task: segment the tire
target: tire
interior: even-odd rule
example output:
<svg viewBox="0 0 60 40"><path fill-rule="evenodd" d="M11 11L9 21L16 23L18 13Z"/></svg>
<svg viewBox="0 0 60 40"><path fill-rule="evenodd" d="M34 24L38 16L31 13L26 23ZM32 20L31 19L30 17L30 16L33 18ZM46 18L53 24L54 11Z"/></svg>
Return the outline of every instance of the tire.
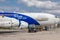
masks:
<svg viewBox="0 0 60 40"><path fill-rule="evenodd" d="M27 32L37 32L37 30L33 28L31 28L27 30L29 31Z"/></svg>
<svg viewBox="0 0 60 40"><path fill-rule="evenodd" d="M28 30L28 32L31 32L31 30Z"/></svg>

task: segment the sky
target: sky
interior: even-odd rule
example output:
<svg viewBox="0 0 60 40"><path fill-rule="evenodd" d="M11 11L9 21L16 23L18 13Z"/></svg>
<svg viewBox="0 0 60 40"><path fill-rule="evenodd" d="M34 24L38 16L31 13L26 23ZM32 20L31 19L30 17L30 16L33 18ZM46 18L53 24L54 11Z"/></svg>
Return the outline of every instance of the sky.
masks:
<svg viewBox="0 0 60 40"><path fill-rule="evenodd" d="M6 12L22 12L29 13L27 12L33 13L31 12L36 13L42 13L40 12L46 13L50 13L58 15L60 15L60 0L0 0L0 11L3 12L3 11Z"/></svg>

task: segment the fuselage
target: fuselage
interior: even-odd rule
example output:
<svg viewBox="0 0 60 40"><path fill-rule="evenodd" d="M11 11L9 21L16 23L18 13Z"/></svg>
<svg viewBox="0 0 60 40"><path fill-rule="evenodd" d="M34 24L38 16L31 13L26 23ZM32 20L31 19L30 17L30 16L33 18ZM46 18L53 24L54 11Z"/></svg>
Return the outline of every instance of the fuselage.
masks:
<svg viewBox="0 0 60 40"><path fill-rule="evenodd" d="M51 14L45 13L14 13L2 12L4 13L0 13L0 16L2 16L2 18L0 18L0 27L28 27L30 25L34 25L32 24L37 25L45 25L43 26L54 24L58 23L59 19L55 17L56 16Z"/></svg>

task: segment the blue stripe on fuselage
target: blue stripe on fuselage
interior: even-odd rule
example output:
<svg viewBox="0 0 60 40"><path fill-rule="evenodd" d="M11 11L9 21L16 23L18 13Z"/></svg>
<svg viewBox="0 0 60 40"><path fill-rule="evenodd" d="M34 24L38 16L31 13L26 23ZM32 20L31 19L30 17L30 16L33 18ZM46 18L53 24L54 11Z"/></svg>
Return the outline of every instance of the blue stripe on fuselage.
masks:
<svg viewBox="0 0 60 40"><path fill-rule="evenodd" d="M36 20L26 15L14 13L0 13L0 15L6 16L12 18L14 18L20 21L24 21L28 23L29 24L41 25L36 21ZM20 22L19 25L20 27Z"/></svg>

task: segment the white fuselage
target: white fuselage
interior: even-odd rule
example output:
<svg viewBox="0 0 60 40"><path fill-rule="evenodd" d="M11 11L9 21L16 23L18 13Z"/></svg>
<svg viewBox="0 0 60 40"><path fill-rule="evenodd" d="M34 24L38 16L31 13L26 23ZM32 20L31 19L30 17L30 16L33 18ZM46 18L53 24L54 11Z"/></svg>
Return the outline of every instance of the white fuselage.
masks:
<svg viewBox="0 0 60 40"><path fill-rule="evenodd" d="M51 14L45 13L17 13L20 14L26 15L36 20L41 26L44 25L44 26L57 24L59 20L59 19L55 17L56 16ZM18 27L19 25L19 20L13 19L15 18L3 17L5 18L0 18L0 27ZM20 21L21 23L20 22L20 27L24 28L22 27L28 27L28 23L24 21Z"/></svg>
<svg viewBox="0 0 60 40"><path fill-rule="evenodd" d="M36 20L40 23L40 26L51 26L52 25L58 24L59 21L59 18L56 18L55 15L49 14L48 13L20 13L28 16L33 18ZM26 23L25 25L27 25ZM23 24L24 25L24 24ZM25 26L24 27L25 27Z"/></svg>
<svg viewBox="0 0 60 40"><path fill-rule="evenodd" d="M26 15L33 18L37 20L41 20L39 21L44 20L55 18L55 15L50 14L46 13L22 13L20 14Z"/></svg>

